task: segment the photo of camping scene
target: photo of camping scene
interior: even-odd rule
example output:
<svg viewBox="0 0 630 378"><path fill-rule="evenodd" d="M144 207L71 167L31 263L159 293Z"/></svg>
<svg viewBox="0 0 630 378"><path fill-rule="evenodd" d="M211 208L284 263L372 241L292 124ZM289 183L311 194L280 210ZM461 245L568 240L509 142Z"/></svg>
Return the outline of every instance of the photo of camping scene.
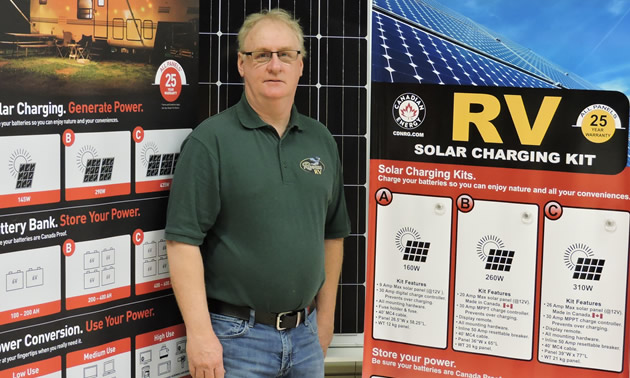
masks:
<svg viewBox="0 0 630 378"><path fill-rule="evenodd" d="M136 93L150 90L158 67L164 60L175 59L193 78L197 68L199 2L193 0L1 0L0 5L0 81L10 86L12 92L34 93L43 89L59 94L87 94Z"/></svg>

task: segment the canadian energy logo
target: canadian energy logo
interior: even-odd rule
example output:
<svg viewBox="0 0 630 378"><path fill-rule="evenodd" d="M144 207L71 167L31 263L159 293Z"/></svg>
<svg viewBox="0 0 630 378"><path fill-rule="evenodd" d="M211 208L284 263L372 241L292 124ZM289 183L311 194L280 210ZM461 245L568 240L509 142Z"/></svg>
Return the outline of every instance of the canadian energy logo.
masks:
<svg viewBox="0 0 630 378"><path fill-rule="evenodd" d="M397 125L405 130L413 130L419 127L424 121L426 113L426 108L422 99L414 93L404 93L397 97L392 108L392 115Z"/></svg>

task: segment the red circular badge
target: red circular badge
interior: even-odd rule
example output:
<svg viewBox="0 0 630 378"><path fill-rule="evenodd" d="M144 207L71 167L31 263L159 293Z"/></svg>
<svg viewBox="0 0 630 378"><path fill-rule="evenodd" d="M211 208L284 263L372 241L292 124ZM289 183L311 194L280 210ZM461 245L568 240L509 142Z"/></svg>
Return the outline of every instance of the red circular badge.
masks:
<svg viewBox="0 0 630 378"><path fill-rule="evenodd" d="M179 72L176 68L172 67L167 67L162 73L160 80L160 90L162 95L165 100L169 102L173 102L178 99L181 93L182 83L182 79Z"/></svg>
<svg viewBox="0 0 630 378"><path fill-rule="evenodd" d="M561 217L563 213L563 209L561 205L557 202L555 201L550 201L545 205L544 209L545 215L548 219L552 220L556 220L560 218Z"/></svg>
<svg viewBox="0 0 630 378"><path fill-rule="evenodd" d="M391 191L387 188L379 188L375 194L376 200L380 205L385 206L389 205L393 199L393 195Z"/></svg>
<svg viewBox="0 0 630 378"><path fill-rule="evenodd" d="M63 254L68 257L72 256L74 254L76 247L75 242L71 239L67 239L64 243L62 247L63 249Z"/></svg>
<svg viewBox="0 0 630 378"><path fill-rule="evenodd" d="M137 246L141 245L144 240L144 234L143 230L139 229L137 229L133 232L132 236L132 239L133 243Z"/></svg>
<svg viewBox="0 0 630 378"><path fill-rule="evenodd" d="M75 141L75 135L72 129L67 129L63 132L62 139L63 137L62 143L67 147L69 147L73 145Z"/></svg>
<svg viewBox="0 0 630 378"><path fill-rule="evenodd" d="M132 138L133 136L133 140L137 143L141 143L144 138L144 131L142 127L140 126L138 126L134 128Z"/></svg>
<svg viewBox="0 0 630 378"><path fill-rule="evenodd" d="M474 200L470 195L466 194L461 194L457 199L456 203L457 205L458 210L462 212L463 213L467 213L471 211L474 207Z"/></svg>

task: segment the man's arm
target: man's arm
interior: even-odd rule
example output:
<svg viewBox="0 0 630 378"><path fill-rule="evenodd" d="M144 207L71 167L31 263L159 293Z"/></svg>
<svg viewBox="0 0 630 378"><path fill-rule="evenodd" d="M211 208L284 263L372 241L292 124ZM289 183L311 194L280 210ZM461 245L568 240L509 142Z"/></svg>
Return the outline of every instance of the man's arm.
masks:
<svg viewBox="0 0 630 378"><path fill-rule="evenodd" d="M213 331L208 310L204 279L204 270L200 250L198 246L172 241L167 241L167 249L171 281L175 296L186 327L187 339L187 354L191 377L220 378L224 377L223 356L222 346Z"/></svg>
<svg viewBox="0 0 630 378"><path fill-rule="evenodd" d="M332 339L334 330L334 316L336 301L337 290L343 259L343 238L337 239L329 239L325 240L325 282L318 293L316 298L318 331L320 343L325 356Z"/></svg>

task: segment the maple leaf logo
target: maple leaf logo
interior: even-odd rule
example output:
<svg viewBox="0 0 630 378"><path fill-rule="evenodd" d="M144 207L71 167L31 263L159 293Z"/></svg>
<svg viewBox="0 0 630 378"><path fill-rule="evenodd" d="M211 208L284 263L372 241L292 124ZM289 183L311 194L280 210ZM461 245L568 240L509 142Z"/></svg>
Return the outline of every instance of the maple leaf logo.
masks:
<svg viewBox="0 0 630 378"><path fill-rule="evenodd" d="M409 102L406 107L402 108L401 111L401 116L405 118L410 119L415 118L415 117L417 114L417 110L412 106L411 102Z"/></svg>
<svg viewBox="0 0 630 378"><path fill-rule="evenodd" d="M425 105L422 99L417 95L413 93L402 93L394 102L392 108L392 115L397 125L406 130L412 130L420 126L423 122L426 114Z"/></svg>

